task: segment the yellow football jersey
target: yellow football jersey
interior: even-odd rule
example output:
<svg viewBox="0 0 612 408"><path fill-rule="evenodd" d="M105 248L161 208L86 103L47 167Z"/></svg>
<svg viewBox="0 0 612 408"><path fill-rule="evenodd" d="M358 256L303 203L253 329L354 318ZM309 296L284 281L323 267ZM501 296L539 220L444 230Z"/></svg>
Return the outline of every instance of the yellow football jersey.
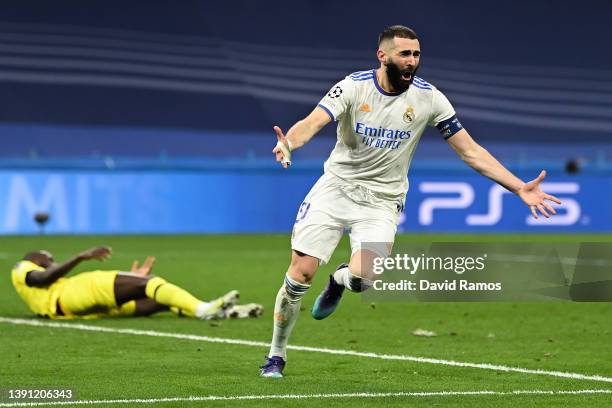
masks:
<svg viewBox="0 0 612 408"><path fill-rule="evenodd" d="M31 311L41 316L53 318L57 318L56 310L57 306L57 300L59 296L60 290L67 278L61 278L46 287L31 287L26 284L26 276L29 271L44 271L44 268L29 261L24 260L17 263L12 270L12 282L18 294L27 305Z"/></svg>

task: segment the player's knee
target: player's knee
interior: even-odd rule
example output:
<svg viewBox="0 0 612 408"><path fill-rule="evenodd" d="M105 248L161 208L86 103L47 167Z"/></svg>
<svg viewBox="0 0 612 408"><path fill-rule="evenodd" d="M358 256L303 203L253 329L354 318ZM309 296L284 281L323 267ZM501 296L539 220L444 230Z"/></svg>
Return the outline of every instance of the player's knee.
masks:
<svg viewBox="0 0 612 408"><path fill-rule="evenodd" d="M290 265L287 273L290 278L300 283L306 284L310 284L316 272L318 265L318 259L298 252L294 251Z"/></svg>

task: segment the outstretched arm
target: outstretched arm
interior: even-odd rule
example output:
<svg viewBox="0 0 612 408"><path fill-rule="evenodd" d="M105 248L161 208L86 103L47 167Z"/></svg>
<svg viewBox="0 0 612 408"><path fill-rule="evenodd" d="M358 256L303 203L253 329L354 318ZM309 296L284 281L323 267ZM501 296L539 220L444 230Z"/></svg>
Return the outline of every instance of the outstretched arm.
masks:
<svg viewBox="0 0 612 408"><path fill-rule="evenodd" d="M284 168L288 168L291 163L291 152L296 149L304 145L331 120L330 115L318 106L306 117L294 124L289 130L285 136L279 126L274 126L278 141L273 151L276 157L276 161L282 163Z"/></svg>
<svg viewBox="0 0 612 408"><path fill-rule="evenodd" d="M98 247L87 250L81 253L67 261L61 264L53 264L43 271L32 271L27 274L26 279L26 284L30 286L39 287L48 286L66 274L84 260L96 259L102 261L108 259L112 253L112 249L108 247Z"/></svg>
<svg viewBox="0 0 612 408"><path fill-rule="evenodd" d="M527 183L525 183L513 174L498 161L485 149L473 140L469 134L465 129L461 129L447 140L450 145L464 162L484 176L486 176L520 197L524 203L528 205L534 218L538 218L536 209L543 215L548 218L552 214L556 214L555 210L546 200L552 201L558 204L562 203L559 199L551 195L547 194L540 189L540 184L547 174L543 170L537 178Z"/></svg>

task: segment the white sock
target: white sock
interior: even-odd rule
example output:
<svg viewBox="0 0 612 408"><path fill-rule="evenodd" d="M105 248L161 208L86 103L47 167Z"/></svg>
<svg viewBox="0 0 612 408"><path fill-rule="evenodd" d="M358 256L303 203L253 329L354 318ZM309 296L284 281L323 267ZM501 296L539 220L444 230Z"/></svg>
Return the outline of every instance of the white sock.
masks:
<svg viewBox="0 0 612 408"><path fill-rule="evenodd" d="M345 267L339 269L335 271L333 275L334 279L337 284L342 285L348 288L348 284L344 283L349 281L350 275L349 267L345 265Z"/></svg>
<svg viewBox="0 0 612 408"><path fill-rule="evenodd" d="M279 356L286 360L286 349L289 337L298 317L302 298L310 286L295 281L288 276L285 276L285 281L277 294L274 311L273 321L274 325L273 332L273 336L269 356Z"/></svg>
<svg viewBox="0 0 612 408"><path fill-rule="evenodd" d="M195 312L195 317L202 319L209 319L215 317L219 309L214 307L215 306L214 302L202 302L197 305Z"/></svg>
<svg viewBox="0 0 612 408"><path fill-rule="evenodd" d="M198 304L195 311L195 317L200 318L202 318L206 313L210 306L211 305L207 302L202 302Z"/></svg>
<svg viewBox="0 0 612 408"><path fill-rule="evenodd" d="M374 283L368 279L361 278L351 273L348 266L337 270L333 275L335 281L340 285L342 285L349 290L353 292L362 292L370 288Z"/></svg>

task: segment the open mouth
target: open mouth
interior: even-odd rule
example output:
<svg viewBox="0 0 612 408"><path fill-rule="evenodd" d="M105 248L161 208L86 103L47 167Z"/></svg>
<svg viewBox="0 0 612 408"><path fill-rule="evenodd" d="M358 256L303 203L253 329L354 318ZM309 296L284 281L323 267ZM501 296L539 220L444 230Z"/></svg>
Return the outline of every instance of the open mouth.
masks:
<svg viewBox="0 0 612 408"><path fill-rule="evenodd" d="M401 76L402 80L407 81L411 81L412 79L412 72L403 72Z"/></svg>

